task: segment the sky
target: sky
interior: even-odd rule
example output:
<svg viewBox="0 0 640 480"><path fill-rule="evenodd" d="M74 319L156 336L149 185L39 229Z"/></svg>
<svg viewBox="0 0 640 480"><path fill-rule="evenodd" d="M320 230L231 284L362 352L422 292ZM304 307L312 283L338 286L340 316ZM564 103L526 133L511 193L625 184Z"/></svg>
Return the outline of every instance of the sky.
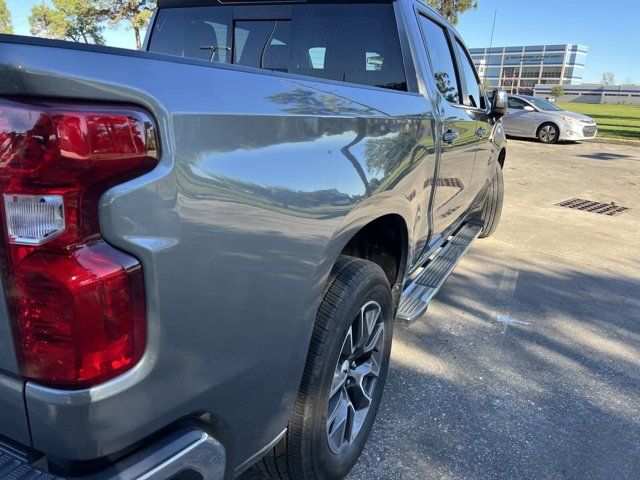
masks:
<svg viewBox="0 0 640 480"><path fill-rule="evenodd" d="M479 8L467 12L460 17L457 29L469 47L488 47L491 39L491 30L495 10L497 15L493 46L506 46L552 44L581 44L589 47L582 83L599 83L604 72L614 72L617 84L629 79L640 85L640 0L613 0L609 3L595 0L537 0L533 1L511 0L479 0Z"/></svg>
<svg viewBox="0 0 640 480"><path fill-rule="evenodd" d="M486 47L490 45L493 16L497 10L497 18L493 46L531 45L572 43L589 46L583 83L599 83L604 72L613 72L618 84L630 79L633 83L640 84L640 6L640 0L614 0L610 3L593 0L537 0L532 2L520 0L479 0L480 7L467 12L460 17L458 29L469 47ZM28 17L32 6L42 0L6 0L13 18L15 33L29 35ZM109 45L128 48L135 48L134 32L121 28L115 31L106 29L105 36Z"/></svg>

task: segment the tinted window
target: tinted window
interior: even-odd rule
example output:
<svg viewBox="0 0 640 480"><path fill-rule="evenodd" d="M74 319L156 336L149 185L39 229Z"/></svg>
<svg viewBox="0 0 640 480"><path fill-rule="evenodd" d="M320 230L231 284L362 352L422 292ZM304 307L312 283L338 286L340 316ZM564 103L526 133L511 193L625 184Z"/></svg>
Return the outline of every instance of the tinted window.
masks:
<svg viewBox="0 0 640 480"><path fill-rule="evenodd" d="M292 55L289 72L305 75L368 85L406 90L406 83L401 53L393 9L390 4L356 4L352 5L311 5L297 6L294 10L292 34Z"/></svg>
<svg viewBox="0 0 640 480"><path fill-rule="evenodd" d="M354 83L403 90L407 89L403 63L392 4L375 4L325 5L295 5L291 20L257 20L245 21L233 19L234 7L214 7L161 9L152 33L149 51L219 62L230 62L248 66Z"/></svg>
<svg viewBox="0 0 640 480"><path fill-rule="evenodd" d="M290 54L291 21L279 21L239 21L235 23L234 34L234 63L253 67L288 72L288 62Z"/></svg>
<svg viewBox="0 0 640 480"><path fill-rule="evenodd" d="M456 40L455 43L462 71L464 75L464 80L466 89L462 103L467 106L479 108L483 106L481 92L478 78L474 67L471 63L464 47Z"/></svg>
<svg viewBox="0 0 640 480"><path fill-rule="evenodd" d="M232 11L226 8L196 7L198 8L160 9L151 37L149 51L209 61L226 63L230 61L231 39Z"/></svg>
<svg viewBox="0 0 640 480"><path fill-rule="evenodd" d="M508 108L517 109L518 109L522 110L527 104L523 101L515 97L509 97L508 102Z"/></svg>
<svg viewBox="0 0 640 480"><path fill-rule="evenodd" d="M421 15L420 20L436 83L437 88L447 101L454 103L460 103L459 84L458 82L451 49L447 38L445 29L441 26L433 21Z"/></svg>
<svg viewBox="0 0 640 480"><path fill-rule="evenodd" d="M531 102L538 108L541 110L546 111L562 111L562 109L551 103L545 100L538 98L531 98Z"/></svg>

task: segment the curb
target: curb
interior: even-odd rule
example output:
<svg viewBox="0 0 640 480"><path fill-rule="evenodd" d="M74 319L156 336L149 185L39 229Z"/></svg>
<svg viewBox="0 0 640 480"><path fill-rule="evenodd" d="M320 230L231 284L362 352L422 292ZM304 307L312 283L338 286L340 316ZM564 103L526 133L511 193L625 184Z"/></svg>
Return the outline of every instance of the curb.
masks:
<svg viewBox="0 0 640 480"><path fill-rule="evenodd" d="M589 141L591 142L610 144L623 145L632 146L636 146L640 147L640 140L617 139L613 138L607 138L597 137Z"/></svg>

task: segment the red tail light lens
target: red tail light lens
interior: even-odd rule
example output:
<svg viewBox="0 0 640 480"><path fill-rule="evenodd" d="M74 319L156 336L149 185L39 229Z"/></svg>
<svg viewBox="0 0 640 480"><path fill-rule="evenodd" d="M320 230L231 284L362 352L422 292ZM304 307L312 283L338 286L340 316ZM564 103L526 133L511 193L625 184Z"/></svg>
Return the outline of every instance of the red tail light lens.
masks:
<svg viewBox="0 0 640 480"><path fill-rule="evenodd" d="M135 109L95 108L29 104L0 100L0 187L5 249L3 263L4 285L11 311L21 373L27 379L58 388L84 388L114 377L132 367L141 358L146 342L146 308L141 267L136 259L108 245L99 234L98 199L110 187L150 171L157 163L156 137L152 122L145 113Z"/></svg>

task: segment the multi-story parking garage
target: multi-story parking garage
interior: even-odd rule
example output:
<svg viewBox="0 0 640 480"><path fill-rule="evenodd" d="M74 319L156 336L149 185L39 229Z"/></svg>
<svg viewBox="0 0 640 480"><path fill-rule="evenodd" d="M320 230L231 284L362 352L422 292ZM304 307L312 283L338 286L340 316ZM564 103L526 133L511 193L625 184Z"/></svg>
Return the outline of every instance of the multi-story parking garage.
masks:
<svg viewBox="0 0 640 480"><path fill-rule="evenodd" d="M502 88L511 93L532 94L535 86L545 84L578 85L582 83L582 74L586 61L588 47L574 44L565 44L561 45L548 45L478 48L470 48L470 53L481 77L489 86Z"/></svg>

